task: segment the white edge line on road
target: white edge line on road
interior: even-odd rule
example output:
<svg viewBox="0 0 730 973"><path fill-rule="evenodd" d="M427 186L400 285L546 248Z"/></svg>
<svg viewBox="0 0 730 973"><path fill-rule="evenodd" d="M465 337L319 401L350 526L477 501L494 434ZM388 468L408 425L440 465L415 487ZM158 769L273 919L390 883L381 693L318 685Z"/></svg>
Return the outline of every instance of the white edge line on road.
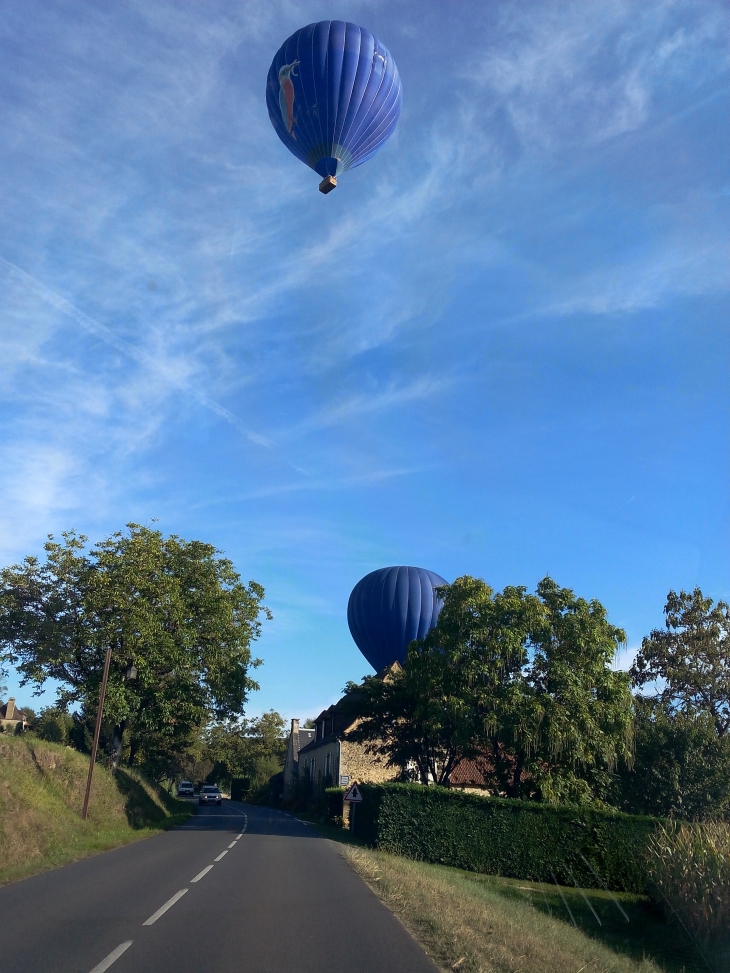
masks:
<svg viewBox="0 0 730 973"><path fill-rule="evenodd" d="M183 889L179 891L172 897L151 916L142 924L145 926L152 925L186 893L189 889Z"/></svg>
<svg viewBox="0 0 730 973"><path fill-rule="evenodd" d="M213 864L207 866L191 880L191 884L196 883L202 879L214 866Z"/></svg>
<svg viewBox="0 0 730 973"><path fill-rule="evenodd" d="M228 852L228 850L224 850L218 857L214 859L214 862L217 862L221 860Z"/></svg>
<svg viewBox="0 0 730 973"><path fill-rule="evenodd" d="M118 946L100 963L91 970L91 973L103 973L132 945L133 941L129 940L122 943Z"/></svg>

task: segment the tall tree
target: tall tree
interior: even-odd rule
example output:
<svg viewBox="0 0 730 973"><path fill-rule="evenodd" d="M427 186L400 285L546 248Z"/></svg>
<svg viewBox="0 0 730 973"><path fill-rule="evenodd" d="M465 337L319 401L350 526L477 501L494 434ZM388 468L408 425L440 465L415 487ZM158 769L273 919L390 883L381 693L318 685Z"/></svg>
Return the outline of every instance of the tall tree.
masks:
<svg viewBox="0 0 730 973"><path fill-rule="evenodd" d="M531 649L529 662L524 671L525 695L520 710L520 732L515 734L513 744L503 738L503 745L518 766L523 763L544 800L577 802L590 801L604 793L617 766L632 763L633 711L628 674L610 668L617 650L626 640L625 632L608 621L606 609L599 601L576 597L572 590L560 587L549 577L538 583L537 592L541 607L530 635Z"/></svg>
<svg viewBox="0 0 730 973"><path fill-rule="evenodd" d="M516 703L516 683L525 660L525 646L534 599L521 588L508 588L497 594L482 581L465 575L438 592L445 597L437 626L420 642L411 642L404 667L393 670L385 680L369 676L362 685L348 684L351 709L361 718L347 736L365 743L368 750L387 756L390 765L403 768L414 766L422 783L448 784L451 772L460 760L480 754L489 735L513 716Z"/></svg>
<svg viewBox="0 0 730 973"><path fill-rule="evenodd" d="M730 608L722 600L715 603L696 588L691 592L669 592L664 610L665 628L653 630L644 640L630 673L634 686L644 690L644 695L637 697L636 776L622 775L620 799L625 809L688 818L704 818L730 814Z"/></svg>
<svg viewBox="0 0 730 973"><path fill-rule="evenodd" d="M730 734L730 608L727 603L704 597L700 589L696 587L692 593L669 591L665 608L665 629L656 629L643 639L641 648L631 669L632 682L638 687L655 683L655 689L650 694L670 709L680 710L686 714L707 713L713 721L718 738Z"/></svg>
<svg viewBox="0 0 730 973"><path fill-rule="evenodd" d="M163 535L158 531L130 523L126 532L119 532L87 549L87 538L69 531L60 542L49 536L43 563L33 556L0 572L0 660L12 664L38 693L48 678L59 681L58 704L62 709L79 702L88 714L96 709L106 648L112 646L112 660L104 715L113 728L112 758L118 763L126 730L130 764L146 740L156 739L158 748L168 743L173 751L196 728L212 720L241 716L249 691L258 687L248 673L261 662L251 657L251 644L259 635L262 617L272 617L262 604L263 588L254 581L245 586L231 563L209 544ZM136 680L126 678L132 666L136 667Z"/></svg>
<svg viewBox="0 0 730 973"><path fill-rule="evenodd" d="M285 721L278 712L271 710L256 718L242 720L233 724L216 724L209 727L204 735L205 755L214 763L210 775L218 783L229 783L232 778L249 778L253 790L262 785L274 774L282 770L288 741L285 735Z"/></svg>
<svg viewBox="0 0 730 973"><path fill-rule="evenodd" d="M440 591L445 600L436 626L422 642L411 643L403 670L383 681L371 676L360 686L348 685L352 708L361 718L349 735L387 758L392 766L416 765L421 780L446 784L458 760L479 755L489 757L492 788L506 796L578 801L594 800L605 788L617 763L631 760L632 704L627 675L610 669L614 653L625 638L623 631L609 623L601 603L583 600L546 577L538 586L536 595L527 594L523 587L509 587L497 594L482 581L465 575Z"/></svg>

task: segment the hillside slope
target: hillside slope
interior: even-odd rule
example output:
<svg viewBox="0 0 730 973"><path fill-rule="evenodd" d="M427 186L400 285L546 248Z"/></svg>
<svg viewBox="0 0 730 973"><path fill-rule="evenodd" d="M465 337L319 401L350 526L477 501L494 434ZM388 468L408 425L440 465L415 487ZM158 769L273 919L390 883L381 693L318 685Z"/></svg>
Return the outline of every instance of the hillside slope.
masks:
<svg viewBox="0 0 730 973"><path fill-rule="evenodd" d="M69 748L37 739L33 736L13 737L2 735L0 739L0 885L10 881L151 835L187 817L190 812L189 806L170 797L131 772L119 771L116 779L99 764L95 770L88 819L84 822L80 817L88 769L88 757Z"/></svg>

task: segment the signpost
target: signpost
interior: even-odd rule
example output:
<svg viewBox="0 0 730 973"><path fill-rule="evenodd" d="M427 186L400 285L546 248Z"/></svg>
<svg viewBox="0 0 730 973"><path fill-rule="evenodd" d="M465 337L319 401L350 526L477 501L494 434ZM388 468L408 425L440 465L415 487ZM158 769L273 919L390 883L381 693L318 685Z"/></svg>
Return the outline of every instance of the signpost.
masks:
<svg viewBox="0 0 730 973"><path fill-rule="evenodd" d="M362 802L363 798L356 782L353 782L352 784L346 792L343 799L344 802L350 804L349 817L350 830L354 833L355 805Z"/></svg>
<svg viewBox="0 0 730 973"><path fill-rule="evenodd" d="M342 774L344 775L340 775L339 782L340 786L348 786L350 783L350 775L346 775Z"/></svg>

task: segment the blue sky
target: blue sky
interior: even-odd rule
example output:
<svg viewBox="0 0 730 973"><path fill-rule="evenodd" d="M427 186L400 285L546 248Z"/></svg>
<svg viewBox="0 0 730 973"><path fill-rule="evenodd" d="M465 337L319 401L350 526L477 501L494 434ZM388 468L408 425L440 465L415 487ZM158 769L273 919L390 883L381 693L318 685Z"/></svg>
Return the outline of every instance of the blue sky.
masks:
<svg viewBox="0 0 730 973"><path fill-rule="evenodd" d="M313 715L369 669L348 635L345 610L350 589L364 573L389 564L422 565L449 579L472 573L494 585L534 584L547 573L584 596L599 598L630 637L622 665L661 618L667 590L697 585L714 597L729 597L729 247L728 9L723 0L561 0L538 2L304 2L3 0L0 36L0 564L40 551L46 534L74 528L97 540L131 520L217 544L244 575L264 583L274 616L256 649L264 660L250 713L274 707L288 717ZM269 124L263 93L269 62L284 39L303 24L320 19L350 19L377 33L395 57L403 82L404 108L396 134L375 159L345 175L327 197L317 192L318 177L287 152Z"/></svg>

